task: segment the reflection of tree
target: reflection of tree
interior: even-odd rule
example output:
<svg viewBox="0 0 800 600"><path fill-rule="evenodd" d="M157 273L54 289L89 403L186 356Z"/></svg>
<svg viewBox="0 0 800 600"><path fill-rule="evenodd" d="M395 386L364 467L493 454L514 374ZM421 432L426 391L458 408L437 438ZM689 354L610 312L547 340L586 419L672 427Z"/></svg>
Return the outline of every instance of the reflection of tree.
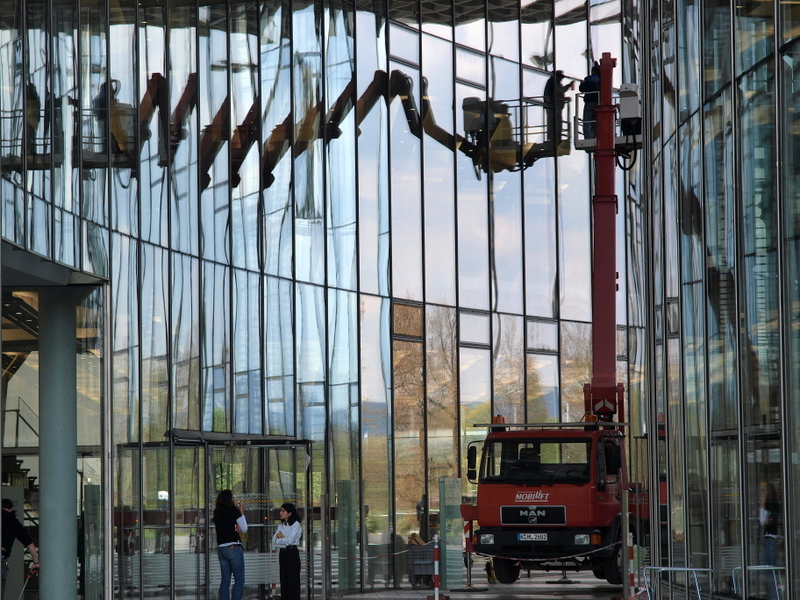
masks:
<svg viewBox="0 0 800 600"><path fill-rule="evenodd" d="M513 422L520 423L525 421L524 398L524 346L522 326L522 318L505 315L499 315L494 356L494 413L503 415L507 422Z"/></svg>
<svg viewBox="0 0 800 600"><path fill-rule="evenodd" d="M568 322L562 322L561 335L562 367L561 372L562 408L562 422L579 421L583 417L584 409L583 385L591 381L592 367L591 325L586 323Z"/></svg>

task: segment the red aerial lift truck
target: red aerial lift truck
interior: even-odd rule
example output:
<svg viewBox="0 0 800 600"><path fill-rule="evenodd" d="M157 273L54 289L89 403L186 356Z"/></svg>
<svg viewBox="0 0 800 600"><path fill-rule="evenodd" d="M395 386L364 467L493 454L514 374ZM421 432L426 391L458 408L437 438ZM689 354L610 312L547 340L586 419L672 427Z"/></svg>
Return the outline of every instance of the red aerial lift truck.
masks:
<svg viewBox="0 0 800 600"><path fill-rule="evenodd" d="M471 443L467 450L467 478L477 484L477 504L462 504L462 515L467 524L467 550L492 558L495 576L502 584L517 581L521 569L566 570L591 570L595 576L616 585L623 582L622 546L623 518L628 519L628 509L623 510L623 491L628 488L625 439L622 431L624 388L616 379L616 295L617 287L615 230L616 222L615 168L620 144L616 134L616 109L612 97L612 74L616 61L606 52L600 61L601 79L600 101L596 110L597 134L596 145L587 139L583 146L593 145L596 180L592 201L593 219L593 342L593 379L584 386L585 417L581 423L535 424L510 424L495 416L484 441ZM621 145L636 146L635 134L624 139ZM482 457L478 465L478 446L482 444Z"/></svg>

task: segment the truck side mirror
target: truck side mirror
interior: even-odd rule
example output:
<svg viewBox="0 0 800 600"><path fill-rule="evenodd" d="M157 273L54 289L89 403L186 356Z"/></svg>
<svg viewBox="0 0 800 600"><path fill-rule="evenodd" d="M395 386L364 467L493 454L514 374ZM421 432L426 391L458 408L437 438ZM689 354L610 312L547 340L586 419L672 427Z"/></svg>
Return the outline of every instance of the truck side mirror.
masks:
<svg viewBox="0 0 800 600"><path fill-rule="evenodd" d="M470 445L467 450L467 476L468 480L475 480L477 475L476 469L477 459L477 449L475 445Z"/></svg>

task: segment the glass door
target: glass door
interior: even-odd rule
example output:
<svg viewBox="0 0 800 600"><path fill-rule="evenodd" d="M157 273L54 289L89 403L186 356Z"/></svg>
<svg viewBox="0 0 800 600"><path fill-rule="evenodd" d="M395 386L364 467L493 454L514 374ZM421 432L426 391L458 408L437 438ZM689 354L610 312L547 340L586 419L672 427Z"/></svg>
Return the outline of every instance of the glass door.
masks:
<svg viewBox="0 0 800 600"><path fill-rule="evenodd" d="M199 530L206 529L204 539L208 539L208 599L218 598L220 579L220 570L216 552L217 547L215 530L211 519L218 492L227 489L232 490L237 499L243 502L249 530L241 536L245 554L246 577L244 595L245 600L271 598L280 593L279 584L278 553L272 546L272 537L280 521L278 512L282 504L288 502L295 504L302 519L304 535L300 545L301 565L301 584L304 597L310 598L313 573L312 562L308 560L312 545L308 539L309 523L308 483L306 478L307 450L305 445L256 446L233 443L222 446L208 446L207 516Z"/></svg>

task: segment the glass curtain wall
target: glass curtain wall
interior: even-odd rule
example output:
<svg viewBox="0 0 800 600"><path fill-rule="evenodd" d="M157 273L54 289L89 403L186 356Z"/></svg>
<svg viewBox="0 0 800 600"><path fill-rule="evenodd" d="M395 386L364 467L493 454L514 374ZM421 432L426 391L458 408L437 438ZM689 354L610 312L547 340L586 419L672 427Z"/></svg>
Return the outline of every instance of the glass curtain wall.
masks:
<svg viewBox="0 0 800 600"><path fill-rule="evenodd" d="M595 179L589 155L573 149L578 85L603 51L617 57L614 85L638 78L638 42L621 24L638 10L634 2L595 3L471 1L430 4L421 12L415 4L204 0L194 3L151 0L9 0L0 7L0 206L0 230L7 245L70 268L76 281L89 274L108 281L106 297L89 296L107 320L105 342L111 357L92 397L107 394L108 405L87 414L104 422L111 459L107 473L95 464L98 440L90 436L81 473L108 481L109 498L86 491L85 505L111 507L109 598L213 596L216 559L209 510L220 485L236 486L258 504L264 481L289 488L309 469L309 488L287 491L284 497L308 497L304 566L305 591L331 585L335 593L410 584L405 545L413 532L427 541L444 530L447 510L439 490L459 488L467 499L476 492L463 476L464 447L485 432L473 426L501 413L508 421L578 421L583 415L583 384L591 379L591 196ZM639 232L637 171L619 175L618 272L642 270ZM619 380L627 385L644 370L645 356L629 334L628 290L641 292L640 273L621 283L617 301ZM265 529L246 541L254 562L265 568L275 511L254 503L254 516ZM236 444L310 442L311 458L242 452ZM564 102L556 107L544 94L557 69L564 72ZM667 373L679 377L678 340L672 336ZM263 597L268 589L248 583L247 595ZM669 248L670 266L677 273L677 252ZM216 464L236 463L223 478Z"/></svg>

